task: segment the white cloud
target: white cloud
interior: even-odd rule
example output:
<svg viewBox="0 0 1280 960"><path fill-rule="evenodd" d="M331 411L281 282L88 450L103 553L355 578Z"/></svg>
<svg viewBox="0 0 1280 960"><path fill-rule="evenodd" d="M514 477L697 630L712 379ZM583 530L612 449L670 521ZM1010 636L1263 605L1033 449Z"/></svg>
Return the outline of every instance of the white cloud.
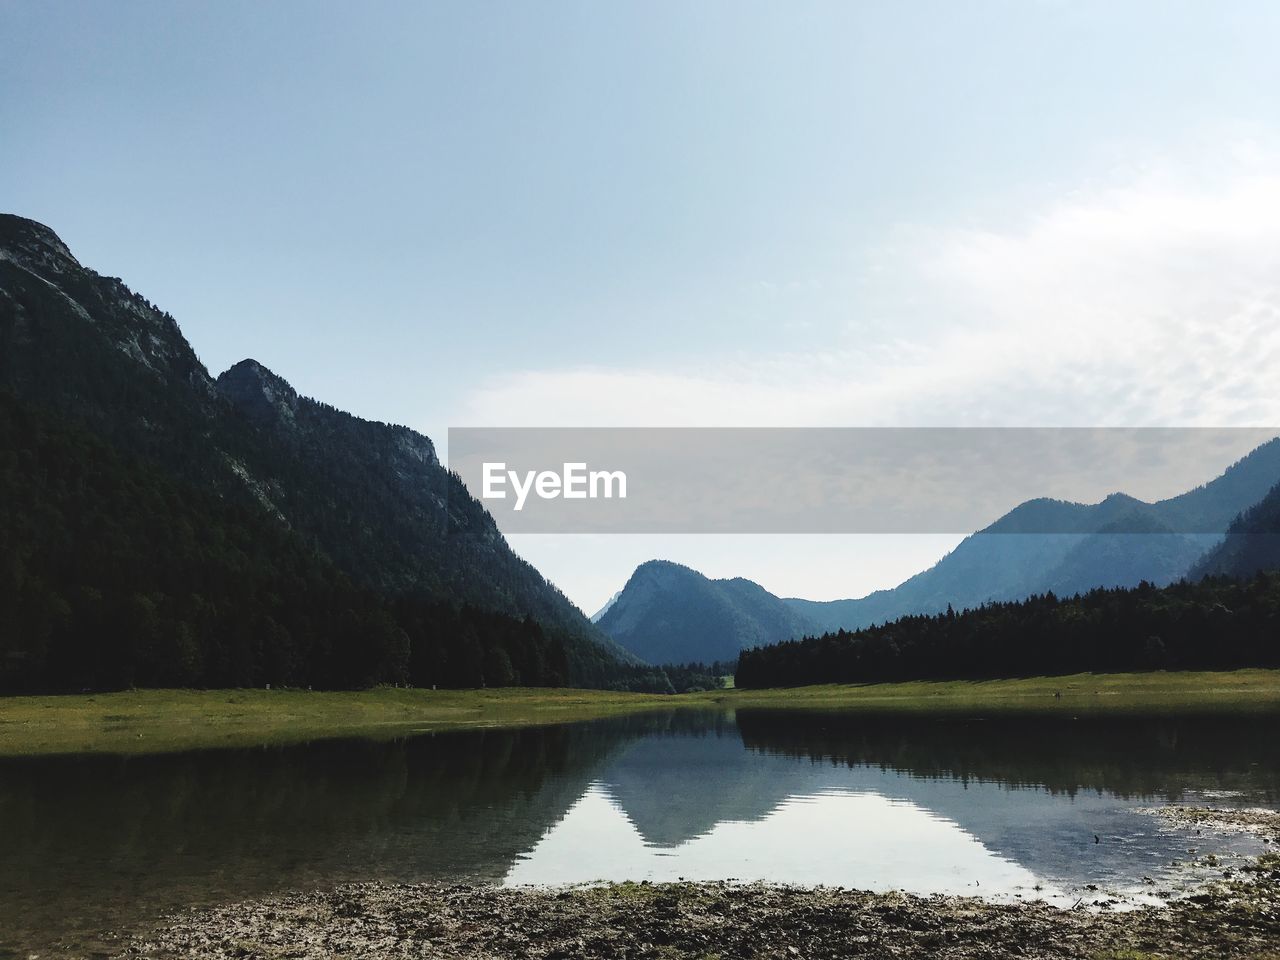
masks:
<svg viewBox="0 0 1280 960"><path fill-rule="evenodd" d="M1280 422L1280 393L1274 373L1280 360L1280 161L1254 144L1222 149L1223 170L1213 177L1196 177L1164 167L1122 183L1067 194L1016 226L973 228L901 226L865 258L864 295L838 308L851 319L847 330L832 334L827 351L769 357L687 358L673 356L671 367L643 369L625 366L526 371L483 382L469 395L455 423L506 425L1149 425L1263 425ZM814 284L820 292L850 289L846 277ZM868 330L865 317L893 318Z"/></svg>
<svg viewBox="0 0 1280 960"><path fill-rule="evenodd" d="M902 225L856 259L856 275L821 278L808 296L834 298L858 290L855 300L810 302L847 319L822 352L770 356L680 357L674 344L670 365L661 369L626 365L527 371L482 382L468 397L454 425L739 425L1275 426L1280 419L1280 155L1251 143L1220 149L1214 176L1150 167L1125 181L1065 194L1017 223L971 227ZM779 592L825 598L862 595L926 566L945 549L923 537L828 538L821 563L814 564L815 545L804 538L780 537L761 543L741 538L705 537L647 544L647 554L680 559L720 575L746 573ZM580 537L549 537L521 544L568 593L594 607L623 583L640 554L624 540L584 551ZM816 314L806 342L815 343L823 321Z"/></svg>

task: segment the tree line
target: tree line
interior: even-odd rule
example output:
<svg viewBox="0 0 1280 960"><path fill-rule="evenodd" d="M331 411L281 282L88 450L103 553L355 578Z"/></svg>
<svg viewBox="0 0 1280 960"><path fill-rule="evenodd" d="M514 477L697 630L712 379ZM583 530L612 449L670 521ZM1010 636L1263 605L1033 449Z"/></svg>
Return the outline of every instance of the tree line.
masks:
<svg viewBox="0 0 1280 960"><path fill-rule="evenodd" d="M843 630L743 651L734 674L736 686L747 688L916 680L975 679L1151 670L1218 670L1248 667L1280 667L1280 572L1270 571L1242 580L1214 577L1157 588L1145 582L1134 588L1099 589L1064 599L1048 593L1013 602L994 602L958 613L950 608L942 614L907 616L885 624L852 631Z"/></svg>
<svg viewBox="0 0 1280 960"><path fill-rule="evenodd" d="M181 483L143 461L120 454L87 431L47 416L0 392L0 635L0 692L56 692L150 686L222 687L274 685L356 688L382 683L451 687L566 684L569 670L564 643L532 621L409 593L391 595L355 584L329 561L284 527L263 522L258 510Z"/></svg>
<svg viewBox="0 0 1280 960"><path fill-rule="evenodd" d="M696 662L651 666L646 664L634 665L625 665L615 668L614 674L603 686L607 689L623 691L671 694L700 692L724 688L725 678L733 674L736 664L732 661L714 661L710 663Z"/></svg>

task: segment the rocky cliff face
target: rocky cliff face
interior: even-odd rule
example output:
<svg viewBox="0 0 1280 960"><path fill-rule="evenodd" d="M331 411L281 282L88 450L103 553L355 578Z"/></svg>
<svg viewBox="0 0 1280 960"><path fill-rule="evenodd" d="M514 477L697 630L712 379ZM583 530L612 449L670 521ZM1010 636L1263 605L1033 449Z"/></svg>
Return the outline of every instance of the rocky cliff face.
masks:
<svg viewBox="0 0 1280 960"><path fill-rule="evenodd" d="M0 294L13 335L28 345L38 338L48 348L59 324L61 312L92 326L117 351L132 360L150 375L188 387L206 401L214 396L213 381L192 350L173 317L128 288L120 278L105 277L81 265L52 230L36 222L9 215L0 215Z"/></svg>
<svg viewBox="0 0 1280 960"><path fill-rule="evenodd" d="M289 426L296 424L296 417L300 399L295 390L285 381L253 359L244 359L217 377L217 388L220 393L252 420L264 423L277 423Z"/></svg>
<svg viewBox="0 0 1280 960"><path fill-rule="evenodd" d="M0 253L0 259L5 259L39 275L63 275L71 271L80 271L84 269L57 235L48 227L35 221L3 213L0 217L0 234L4 240L4 248Z"/></svg>

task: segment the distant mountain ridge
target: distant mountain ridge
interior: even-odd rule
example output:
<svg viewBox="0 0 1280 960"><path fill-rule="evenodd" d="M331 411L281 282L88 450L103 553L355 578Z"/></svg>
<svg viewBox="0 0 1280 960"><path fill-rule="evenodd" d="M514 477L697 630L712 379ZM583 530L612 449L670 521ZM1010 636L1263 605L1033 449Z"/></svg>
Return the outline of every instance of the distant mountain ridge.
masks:
<svg viewBox="0 0 1280 960"><path fill-rule="evenodd" d="M516 618L531 617L568 647L572 679L580 683L605 683L618 664L634 662L540 574L512 552L485 510L438 460L430 440L409 428L364 420L298 394L285 380L253 360L241 361L216 379L210 376L172 318L116 278L104 277L81 265L51 229L26 218L0 214L0 387L24 402L81 425L125 455L143 457L183 483L259 510L365 588L475 607Z"/></svg>
<svg viewBox="0 0 1280 960"><path fill-rule="evenodd" d="M1219 477L1183 494L1150 504L1118 492L1093 505L1040 498L1022 503L983 530L968 537L937 563L894 588L878 591L859 599L824 601L776 597L757 584L742 580L712 581L674 563L681 575L648 575L664 568L656 561L641 566L598 624L617 641L645 659L660 653L663 662L729 658L741 649L827 631L857 629L914 614L933 614L1049 592L1067 596L1097 588L1135 586L1143 581L1163 586L1188 574L1223 538L1222 534L1189 531L1227 530L1233 519L1262 500L1280 479L1280 440L1268 441L1226 469Z"/></svg>
<svg viewBox="0 0 1280 960"><path fill-rule="evenodd" d="M1280 440L1273 439L1253 450L1214 479L1183 494L1151 504L1123 494L1113 494L1094 505L1043 499L1027 501L964 541L933 566L890 590L877 591L861 599L819 602L791 598L788 603L827 629L856 629L911 614L943 612L949 604L958 611L996 600L1013 600L1044 592L1068 595L1098 587L1134 586L1143 581L1163 586L1187 574L1198 559L1222 539L1222 534L1184 531L1227 530L1234 518L1261 500L1280 478ZM1072 531L1061 533L1037 533L1046 529Z"/></svg>
<svg viewBox="0 0 1280 960"><path fill-rule="evenodd" d="M817 624L754 582L740 578L714 581L685 566L660 559L641 564L634 572L616 601L607 609L597 624L623 647L650 663L733 660L744 647L773 642L816 629Z"/></svg>

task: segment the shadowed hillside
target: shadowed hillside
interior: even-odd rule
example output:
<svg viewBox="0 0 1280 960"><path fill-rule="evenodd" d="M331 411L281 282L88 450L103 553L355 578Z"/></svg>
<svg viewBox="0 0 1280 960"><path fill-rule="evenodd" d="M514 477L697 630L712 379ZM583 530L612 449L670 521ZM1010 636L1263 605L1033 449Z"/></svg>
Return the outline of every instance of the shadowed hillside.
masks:
<svg viewBox="0 0 1280 960"><path fill-rule="evenodd" d="M206 512L236 512L239 535L250 555L278 549L270 563L311 565L301 581L328 566L370 597L387 627L370 632L404 646L398 632L416 629L398 619L393 607L404 604L464 607L502 618L501 633L519 630L526 618L567 658L569 679L590 685L608 682L629 657L599 631L557 590L511 552L493 521L455 476L442 467L429 439L403 426L369 422L300 396L282 379L253 361L243 361L214 381L184 338L174 319L115 279L84 268L49 228L16 216L0 216L0 387L16 397L11 423L39 423L44 435L82 431L99 445L88 454L98 466L115 457L131 481L152 487L143 474L172 491L159 499L183 504L166 515L173 522L168 534L197 532L181 588L206 600L199 563L210 560L207 576L218 582L225 567L217 540L204 544L197 531L224 529L223 522ZM120 538L122 577L147 539L119 511L111 490L73 507L75 480L63 500L48 501L42 486L48 466L32 453L81 441L26 441L27 452L8 461L5 478L11 488L59 513L82 537L109 538L93 548L111 550L110 536ZM64 607L92 606L103 584L58 580L77 561L71 541L41 537L40 529L11 518L10 564L37 556L43 590L32 602L56 626ZM465 670L472 684L521 681L504 644L474 635L483 624L420 627L425 646L449 632L470 636ZM312 640L299 643L293 626L269 611L242 624L246 642L270 658L278 647L312 648ZM198 636L201 626L187 616L167 616L164 609L189 603L141 572L137 582L108 590L120 594L119 606L137 606L139 602L160 608L162 618L185 623ZM399 682L406 678L397 668L354 673L344 681L356 685L372 680ZM22 645L36 642L11 625L2 640L11 655L29 658ZM249 591L269 595L280 592L264 580ZM17 567L7 571L14 590L26 574ZM64 458L67 470L78 469L75 456ZM342 625L342 613L321 619Z"/></svg>

